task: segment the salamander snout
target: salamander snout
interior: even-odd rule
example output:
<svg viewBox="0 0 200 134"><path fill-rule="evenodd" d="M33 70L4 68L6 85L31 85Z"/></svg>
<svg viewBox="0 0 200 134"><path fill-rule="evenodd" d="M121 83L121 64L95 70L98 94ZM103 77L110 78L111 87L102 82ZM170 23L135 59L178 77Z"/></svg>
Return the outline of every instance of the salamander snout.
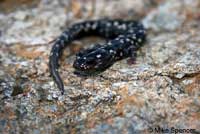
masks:
<svg viewBox="0 0 200 134"><path fill-rule="evenodd" d="M93 49L87 49L82 52L78 53L76 56L76 60L74 62L73 66L75 69L75 74L86 75L96 74L101 72L108 68L108 67L113 64L110 64L112 60L112 57L109 52L105 51L107 50L103 48L97 48Z"/></svg>

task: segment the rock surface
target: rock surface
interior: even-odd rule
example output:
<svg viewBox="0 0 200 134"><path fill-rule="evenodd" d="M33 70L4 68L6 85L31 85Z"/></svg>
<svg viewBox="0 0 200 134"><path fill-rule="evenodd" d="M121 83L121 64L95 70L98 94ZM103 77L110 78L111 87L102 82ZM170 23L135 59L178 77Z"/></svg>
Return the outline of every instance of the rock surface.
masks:
<svg viewBox="0 0 200 134"><path fill-rule="evenodd" d="M94 133L98 134L103 133L113 134L126 133L155 133L160 128L160 132L173 133L175 129L176 132L195 133L200 133L200 44L200 0L167 0L163 1L155 0L148 2L144 0L94 1L85 1L43 0L39 1L35 0L34 3L28 2L24 4L19 4L17 8L0 13L0 125L0 133L31 133L35 134L44 133ZM74 42L71 48L67 48L62 59L60 71L65 84L65 94L61 95L59 91L49 75L48 64L48 57L52 45L51 41L57 37L67 25L79 21L104 17L130 19L141 19L148 31L148 39L144 46L138 53L136 63L132 65L128 65L126 60L119 61L99 76L87 78L80 78L73 74L73 69L72 65L74 58L74 53L84 44L90 44L94 41L100 41L96 38L89 38L78 42ZM8 6L7 2L11 5L10 0L4 0L0 5Z"/></svg>

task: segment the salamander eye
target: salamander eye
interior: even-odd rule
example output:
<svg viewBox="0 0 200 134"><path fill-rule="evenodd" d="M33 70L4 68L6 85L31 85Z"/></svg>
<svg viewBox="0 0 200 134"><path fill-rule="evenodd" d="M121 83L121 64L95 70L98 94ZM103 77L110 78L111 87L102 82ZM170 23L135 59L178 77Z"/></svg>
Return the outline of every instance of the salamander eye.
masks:
<svg viewBox="0 0 200 134"><path fill-rule="evenodd" d="M92 60L86 60L85 64L86 63L88 65L95 65L96 64L96 60L94 59L90 59Z"/></svg>

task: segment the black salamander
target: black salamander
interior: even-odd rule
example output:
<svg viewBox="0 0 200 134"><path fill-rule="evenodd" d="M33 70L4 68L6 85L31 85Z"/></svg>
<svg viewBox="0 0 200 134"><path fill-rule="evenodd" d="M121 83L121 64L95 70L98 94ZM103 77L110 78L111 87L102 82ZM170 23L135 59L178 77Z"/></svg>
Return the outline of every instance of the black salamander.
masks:
<svg viewBox="0 0 200 134"><path fill-rule="evenodd" d="M104 71L111 66L117 61L129 57L134 59L136 55L136 51L140 48L145 40L146 35L146 31L141 23L136 21L114 20L94 20L90 21L87 21L75 24L66 29L55 41L50 54L49 61L49 67L51 75L63 95L64 91L64 86L61 78L58 71L59 64L58 61L62 54L63 49L67 46L73 41L78 39L92 35L99 36L107 39L108 41L103 45L98 45L98 44L91 48L82 51L76 54L76 58L73 64L73 66L75 69L74 73L78 75L89 76L98 74Z"/></svg>

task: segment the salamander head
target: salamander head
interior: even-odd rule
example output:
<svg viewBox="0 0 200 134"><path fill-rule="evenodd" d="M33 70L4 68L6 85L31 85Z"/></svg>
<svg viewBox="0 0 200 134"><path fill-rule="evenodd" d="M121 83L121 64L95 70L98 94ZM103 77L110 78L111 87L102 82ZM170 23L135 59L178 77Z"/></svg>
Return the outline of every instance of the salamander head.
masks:
<svg viewBox="0 0 200 134"><path fill-rule="evenodd" d="M76 56L76 60L74 62L73 67L75 68L75 72L73 73L80 75L86 76L90 75L94 75L98 74L103 71L109 67L113 64L113 57L107 50L102 47L98 48L94 47L94 48L87 49L83 51L78 53Z"/></svg>

